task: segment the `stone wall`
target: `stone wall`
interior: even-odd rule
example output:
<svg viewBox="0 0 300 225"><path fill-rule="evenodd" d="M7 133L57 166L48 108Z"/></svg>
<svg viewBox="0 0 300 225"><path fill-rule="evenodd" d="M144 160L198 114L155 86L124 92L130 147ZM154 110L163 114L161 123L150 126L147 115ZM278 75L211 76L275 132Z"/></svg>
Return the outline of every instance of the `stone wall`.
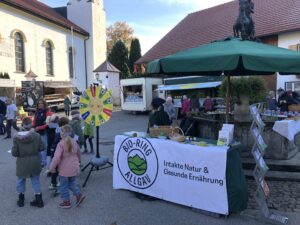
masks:
<svg viewBox="0 0 300 225"><path fill-rule="evenodd" d="M290 141L272 130L274 122L266 122L266 126L263 134L263 138L268 146L264 157L271 159L289 159L295 156L299 152L300 148L300 133L296 135L294 141ZM217 140L218 136L218 131L222 128L222 124L225 122L224 117L209 116L205 117L193 117L196 123L197 129L197 133L200 138L213 139ZM236 122L231 118L230 123L235 125L235 129L234 136L235 141L241 142L245 147L241 153L242 157L253 157L251 153L252 147L254 143L254 140L250 132L251 122Z"/></svg>

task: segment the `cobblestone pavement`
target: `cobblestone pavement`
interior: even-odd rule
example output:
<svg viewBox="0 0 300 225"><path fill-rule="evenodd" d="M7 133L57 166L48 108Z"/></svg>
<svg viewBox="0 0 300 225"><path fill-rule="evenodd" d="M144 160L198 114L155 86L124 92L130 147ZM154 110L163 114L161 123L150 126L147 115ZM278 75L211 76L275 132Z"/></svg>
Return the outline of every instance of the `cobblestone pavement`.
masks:
<svg viewBox="0 0 300 225"><path fill-rule="evenodd" d="M284 212L300 212L300 183L298 182L280 181L267 181L270 191L270 195L267 201L270 209L275 209ZM255 180L249 179L247 179L247 183L248 187L249 195L248 209L258 209L258 205L255 200L254 196L256 189L256 184Z"/></svg>

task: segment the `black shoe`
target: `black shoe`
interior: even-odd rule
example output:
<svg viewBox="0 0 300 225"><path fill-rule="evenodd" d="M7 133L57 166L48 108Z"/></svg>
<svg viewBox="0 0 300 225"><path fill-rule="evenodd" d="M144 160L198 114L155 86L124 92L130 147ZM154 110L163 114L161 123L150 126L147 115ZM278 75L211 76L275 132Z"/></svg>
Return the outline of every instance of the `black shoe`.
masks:
<svg viewBox="0 0 300 225"><path fill-rule="evenodd" d="M19 196L17 203L18 206L20 207L24 207L24 194L22 193L20 193Z"/></svg>
<svg viewBox="0 0 300 225"><path fill-rule="evenodd" d="M88 154L88 152L86 148L82 153L83 154Z"/></svg>
<svg viewBox="0 0 300 225"><path fill-rule="evenodd" d="M42 198L42 194L35 194L35 199L29 203L31 204L29 205L40 208L44 207L44 204Z"/></svg>
<svg viewBox="0 0 300 225"><path fill-rule="evenodd" d="M10 139L11 137L12 136L7 136L3 139Z"/></svg>

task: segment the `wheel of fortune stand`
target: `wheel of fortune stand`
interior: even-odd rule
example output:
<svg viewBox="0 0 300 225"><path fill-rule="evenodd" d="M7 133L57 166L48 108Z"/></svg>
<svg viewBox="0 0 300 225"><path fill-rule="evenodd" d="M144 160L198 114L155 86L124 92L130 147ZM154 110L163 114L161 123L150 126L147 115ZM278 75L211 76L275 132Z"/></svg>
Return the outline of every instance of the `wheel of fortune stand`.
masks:
<svg viewBox="0 0 300 225"><path fill-rule="evenodd" d="M105 165L108 161L108 157L100 157L98 141L99 141L99 126L109 120L112 114L113 105L112 100L111 91L103 88L99 86L92 86L85 90L80 98L79 103L79 110L82 117L85 122L93 126L96 126L97 131L96 142L97 152L96 157L92 158L90 163L96 166L100 166Z"/></svg>

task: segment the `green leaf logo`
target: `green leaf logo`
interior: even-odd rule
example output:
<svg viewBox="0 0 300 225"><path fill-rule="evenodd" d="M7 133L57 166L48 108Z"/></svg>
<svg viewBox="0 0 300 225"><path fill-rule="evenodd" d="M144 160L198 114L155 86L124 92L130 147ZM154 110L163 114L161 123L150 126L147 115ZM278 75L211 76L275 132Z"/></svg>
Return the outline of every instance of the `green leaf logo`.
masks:
<svg viewBox="0 0 300 225"><path fill-rule="evenodd" d="M138 175L142 175L146 172L147 168L147 161L136 154L134 157L128 157L128 165L130 169L134 174Z"/></svg>

